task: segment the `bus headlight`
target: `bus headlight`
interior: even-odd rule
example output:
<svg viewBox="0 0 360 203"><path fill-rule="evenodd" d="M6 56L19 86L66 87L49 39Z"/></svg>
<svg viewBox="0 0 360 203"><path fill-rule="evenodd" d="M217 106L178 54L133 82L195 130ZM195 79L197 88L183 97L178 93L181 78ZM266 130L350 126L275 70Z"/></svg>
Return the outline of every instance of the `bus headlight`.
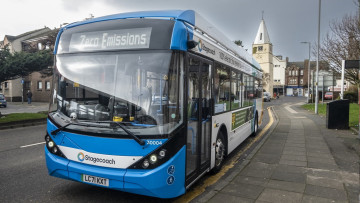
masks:
<svg viewBox="0 0 360 203"><path fill-rule="evenodd" d="M150 162L151 164L155 164L157 160L157 156L154 154L153 153L150 157Z"/></svg>
<svg viewBox="0 0 360 203"><path fill-rule="evenodd" d="M146 159L145 159L142 165L142 166L144 169L148 168L150 164L148 160Z"/></svg>
<svg viewBox="0 0 360 203"><path fill-rule="evenodd" d="M64 154L63 154L59 148L49 135L48 133L45 137L46 145L47 148L49 152L53 154L61 157L66 158Z"/></svg>
<svg viewBox="0 0 360 203"><path fill-rule="evenodd" d="M49 141L48 144L49 149L50 148L54 147L54 142L53 141Z"/></svg>
<svg viewBox="0 0 360 203"><path fill-rule="evenodd" d="M166 155L166 149L162 149L159 153L159 158L161 159L165 157Z"/></svg>

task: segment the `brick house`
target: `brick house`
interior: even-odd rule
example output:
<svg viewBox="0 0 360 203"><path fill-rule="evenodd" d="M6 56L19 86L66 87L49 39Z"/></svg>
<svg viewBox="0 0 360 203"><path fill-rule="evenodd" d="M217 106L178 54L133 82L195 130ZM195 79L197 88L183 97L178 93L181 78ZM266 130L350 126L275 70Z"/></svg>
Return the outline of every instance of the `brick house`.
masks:
<svg viewBox="0 0 360 203"><path fill-rule="evenodd" d="M311 61L310 64L310 84L308 80L309 75L308 74L308 68L309 60L305 60L302 62L288 62L287 65L285 72L285 86L286 96L307 96L308 90L308 82L311 89L315 82L316 61ZM324 62L320 62L319 67L319 71L320 71L322 75L326 75L332 78L330 79L333 80L334 76L329 70L329 68L328 64ZM319 87L323 84L320 80L325 78L323 76L319 81Z"/></svg>

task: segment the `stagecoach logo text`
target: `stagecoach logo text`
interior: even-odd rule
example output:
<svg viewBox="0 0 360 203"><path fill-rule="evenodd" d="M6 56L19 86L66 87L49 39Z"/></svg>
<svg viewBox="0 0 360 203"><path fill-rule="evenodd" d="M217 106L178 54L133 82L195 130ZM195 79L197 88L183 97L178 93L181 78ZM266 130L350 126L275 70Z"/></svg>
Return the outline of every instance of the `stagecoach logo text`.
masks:
<svg viewBox="0 0 360 203"><path fill-rule="evenodd" d="M240 67L240 63L238 61L231 57L226 54L225 54L222 52L220 52L220 59L221 59L227 62L228 63L229 63L237 67Z"/></svg>
<svg viewBox="0 0 360 203"><path fill-rule="evenodd" d="M198 46L198 47L199 52L206 51L204 52L209 53L213 55L214 55L216 54L215 49L211 49L204 44L201 39L199 39Z"/></svg>
<svg viewBox="0 0 360 203"><path fill-rule="evenodd" d="M100 163L111 164L111 165L115 164L115 160L113 159L108 159L93 157L88 155L84 155L84 153L80 152L79 152L77 158L78 156L78 160L82 162L85 160L85 161L89 161L95 163L93 164Z"/></svg>
<svg viewBox="0 0 360 203"><path fill-rule="evenodd" d="M104 31L78 33L72 34L69 47L69 52L86 51L97 50L120 49L126 49L149 48L150 43L151 29L153 28L137 28L135 29L112 30Z"/></svg>

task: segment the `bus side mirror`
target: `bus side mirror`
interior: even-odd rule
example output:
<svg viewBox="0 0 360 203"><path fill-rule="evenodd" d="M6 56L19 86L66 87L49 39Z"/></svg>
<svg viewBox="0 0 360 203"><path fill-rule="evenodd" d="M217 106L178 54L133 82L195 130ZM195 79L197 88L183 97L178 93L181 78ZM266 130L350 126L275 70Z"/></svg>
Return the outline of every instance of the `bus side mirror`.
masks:
<svg viewBox="0 0 360 203"><path fill-rule="evenodd" d="M199 43L193 40L189 40L188 42L187 40L187 45L188 49L192 49L196 47L198 44Z"/></svg>

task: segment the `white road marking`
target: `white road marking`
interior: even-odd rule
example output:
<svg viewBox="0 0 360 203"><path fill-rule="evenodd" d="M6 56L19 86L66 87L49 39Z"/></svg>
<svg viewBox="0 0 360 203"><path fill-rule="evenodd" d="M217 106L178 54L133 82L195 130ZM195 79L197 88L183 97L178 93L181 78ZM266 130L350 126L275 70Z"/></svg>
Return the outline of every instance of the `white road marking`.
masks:
<svg viewBox="0 0 360 203"><path fill-rule="evenodd" d="M285 106L284 108L291 113L295 114L299 113L297 112L291 108L289 107L291 106Z"/></svg>
<svg viewBox="0 0 360 203"><path fill-rule="evenodd" d="M44 144L47 142L38 142L40 143L36 143L28 145L20 146L20 148L24 148L32 146L41 145L39 144Z"/></svg>

